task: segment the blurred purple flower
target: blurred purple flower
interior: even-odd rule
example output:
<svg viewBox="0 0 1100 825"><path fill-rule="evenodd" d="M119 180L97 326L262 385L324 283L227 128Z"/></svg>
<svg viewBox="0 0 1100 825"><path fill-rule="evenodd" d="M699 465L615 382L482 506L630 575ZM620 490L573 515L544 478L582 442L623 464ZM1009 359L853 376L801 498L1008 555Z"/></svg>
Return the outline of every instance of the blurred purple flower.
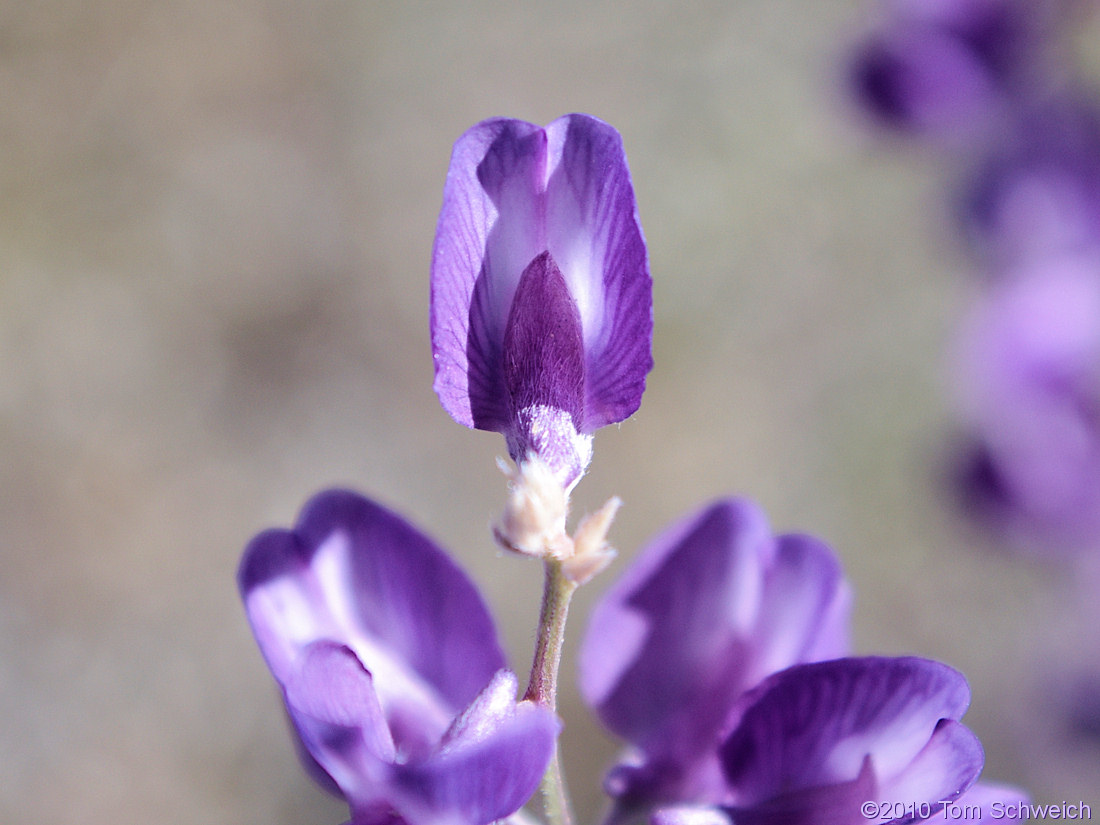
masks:
<svg viewBox="0 0 1100 825"><path fill-rule="evenodd" d="M993 283L964 328L959 347L959 389L967 422L977 445L962 457L958 476L967 509L1026 548L1059 549L1097 545L1100 534L1100 255L1051 257Z"/></svg>
<svg viewBox="0 0 1100 825"><path fill-rule="evenodd" d="M606 727L630 743L634 752L608 776L606 787L625 810L653 801L670 800L716 803L724 798L726 786L720 770L717 745L734 724L742 694L770 674L794 664L844 655L848 647L847 624L850 593L834 555L824 543L805 535L773 536L760 509L747 500L725 499L688 516L657 536L595 607L580 650L580 691Z"/></svg>
<svg viewBox="0 0 1100 825"><path fill-rule="evenodd" d="M883 5L883 21L858 49L851 68L851 81L858 104L883 124L902 131L940 137L989 133L995 126L1001 109L1031 96L1039 68L1049 61L1040 58L1041 50L1051 42L1047 35L1059 4L1043 0L888 0Z"/></svg>
<svg viewBox="0 0 1100 825"><path fill-rule="evenodd" d="M591 457L591 434L598 428L625 419L638 408L651 362L652 302L646 250L621 138L611 126L587 115L572 114L543 128L519 120L493 119L474 126L456 142L445 187L431 265L431 336L435 368L435 389L444 408L459 424L504 433L512 459L519 461L534 451L568 488L585 472Z"/></svg>
<svg viewBox="0 0 1100 825"><path fill-rule="evenodd" d="M269 530L255 537L245 550L237 579L254 635L277 682L310 767L329 788L334 784L352 809L351 825L410 824L483 825L514 813L532 795L551 757L560 724L551 712L528 702L516 702L516 677L507 670L490 616L470 580L434 543L396 515L352 492L327 490L307 503L294 530Z"/></svg>
<svg viewBox="0 0 1100 825"><path fill-rule="evenodd" d="M966 186L961 215L963 230L995 274L1056 255L1100 250L1100 112L1092 101L1069 96L1018 112L1015 121L1003 130L1000 138Z"/></svg>
<svg viewBox="0 0 1100 825"><path fill-rule="evenodd" d="M933 135L963 134L971 170L959 190L961 231L979 256L989 283L962 335L959 384L971 441L952 458L954 481L968 511L1018 545L1032 549L1100 546L1100 110L1067 69L1068 25L1082 5L1062 0L887 0L884 25L867 43L854 71L863 105L891 126Z"/></svg>

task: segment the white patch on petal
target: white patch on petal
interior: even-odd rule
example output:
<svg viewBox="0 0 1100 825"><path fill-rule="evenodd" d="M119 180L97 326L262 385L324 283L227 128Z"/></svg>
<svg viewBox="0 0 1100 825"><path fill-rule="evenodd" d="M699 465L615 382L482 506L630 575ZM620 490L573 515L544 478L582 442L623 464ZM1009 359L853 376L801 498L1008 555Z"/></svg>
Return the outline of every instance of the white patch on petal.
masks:
<svg viewBox="0 0 1100 825"><path fill-rule="evenodd" d="M932 734L935 722L917 708L907 707L900 710L896 718L882 721L873 728L853 735L834 745L828 759L828 774L835 781L846 781L858 776L863 760L869 755L873 758L876 774L883 777L896 775L904 770L927 743Z"/></svg>
<svg viewBox="0 0 1100 825"><path fill-rule="evenodd" d="M577 306L581 322L582 334L586 350L590 350L595 342L593 338L604 330L601 315L603 305L602 294L603 278L602 261L598 261L599 267L594 266L594 257L590 238L577 238L569 249L563 251L563 260L555 259L558 263L571 294Z"/></svg>
<svg viewBox="0 0 1100 825"><path fill-rule="evenodd" d="M350 562L350 540L346 534L338 531L333 533L318 549L313 558L311 567L322 592L321 598L332 616L331 628L326 637L349 646L372 676L379 702L387 719L416 719L419 730L428 731L431 738L438 740L451 722L455 709L449 707L433 686L422 678L401 658L369 636L361 632L355 604L355 579ZM403 743L395 734L395 743L400 751Z"/></svg>
<svg viewBox="0 0 1100 825"><path fill-rule="evenodd" d="M333 628L324 615L318 615L315 595L308 592L309 582L293 575L283 575L251 590L248 596L247 608L257 632L264 654L277 678L285 676L292 661L305 646L318 639L331 635Z"/></svg>
<svg viewBox="0 0 1100 825"><path fill-rule="evenodd" d="M728 825L731 821L729 815L719 808L714 806L690 805L683 805L660 808L654 812L650 820L651 825Z"/></svg>

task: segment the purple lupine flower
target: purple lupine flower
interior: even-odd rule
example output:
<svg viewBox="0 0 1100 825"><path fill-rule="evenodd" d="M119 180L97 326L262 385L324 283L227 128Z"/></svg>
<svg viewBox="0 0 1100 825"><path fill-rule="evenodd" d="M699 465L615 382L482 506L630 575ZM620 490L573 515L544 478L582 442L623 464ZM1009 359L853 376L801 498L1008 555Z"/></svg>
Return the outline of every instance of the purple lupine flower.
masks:
<svg viewBox="0 0 1100 825"><path fill-rule="evenodd" d="M962 332L959 350L959 386L968 426L978 445L965 457L958 475L966 508L1024 548L1053 550L1096 545L1100 531L1100 255L1054 257L1031 265L1026 271L1009 274L991 285Z"/></svg>
<svg viewBox="0 0 1100 825"><path fill-rule="evenodd" d="M1057 4L1041 0L888 0L883 5L883 21L858 49L851 70L851 81L858 104L882 124L903 131L939 137L988 133L995 127L1002 110L1035 95L1036 77L1049 61L1040 54L1051 43L1047 34L1057 15Z"/></svg>
<svg viewBox="0 0 1100 825"><path fill-rule="evenodd" d="M475 126L456 141L446 182L431 265L431 336L435 369L435 389L445 410L460 424L504 433L511 457L519 462L532 452L548 464L566 488L575 483L590 464L592 432L601 427L624 420L638 408L651 362L652 303L646 251L621 138L611 126L585 114L560 117L545 128L518 120L490 119Z"/></svg>
<svg viewBox="0 0 1100 825"><path fill-rule="evenodd" d="M719 748L727 792L719 804L686 799L659 806L648 818L653 825L857 825L869 822L904 824L941 814L944 803L957 800L972 784L982 769L983 753L976 736L957 721L969 702L969 691L962 675L947 666L923 658L848 658L795 666L768 677L744 698L745 709L736 728ZM997 798L1014 799L1005 792Z"/></svg>
<svg viewBox="0 0 1100 825"><path fill-rule="evenodd" d="M595 607L580 650L580 691L606 727L629 743L633 752L609 774L605 787L617 799L621 815L658 801L688 800L704 804L719 803L726 794L716 747L736 720L736 710L743 693L770 674L794 664L830 658L846 653L849 588L829 547L805 535L773 536L759 507L746 500L725 499L688 516L657 536Z"/></svg>
<svg viewBox="0 0 1100 825"><path fill-rule="evenodd" d="M310 767L328 787L334 785L351 806L351 825L436 825L483 825L514 813L533 793L551 757L560 724L551 712L529 702L516 702L516 677L506 669L491 617L471 581L433 542L396 515L350 491L326 491L309 501L293 530L269 530L255 537L245 550L237 578L247 614L263 656L282 691L286 707Z"/></svg>

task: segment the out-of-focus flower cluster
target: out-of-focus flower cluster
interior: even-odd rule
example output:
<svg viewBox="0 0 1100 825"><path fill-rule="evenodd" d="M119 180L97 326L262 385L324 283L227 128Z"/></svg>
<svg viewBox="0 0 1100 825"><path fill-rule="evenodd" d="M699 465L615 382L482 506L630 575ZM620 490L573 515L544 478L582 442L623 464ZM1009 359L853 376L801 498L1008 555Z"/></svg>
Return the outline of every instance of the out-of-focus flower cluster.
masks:
<svg viewBox="0 0 1100 825"><path fill-rule="evenodd" d="M968 441L952 468L955 487L967 509L1017 547L1045 551L1100 546L1100 100L1077 78L1070 41L1073 25L1087 9L1073 0L885 0L877 26L857 51L851 69L852 88L861 107L881 126L921 141L941 152L957 176L953 215L980 277L978 300L963 323L955 355L958 391Z"/></svg>

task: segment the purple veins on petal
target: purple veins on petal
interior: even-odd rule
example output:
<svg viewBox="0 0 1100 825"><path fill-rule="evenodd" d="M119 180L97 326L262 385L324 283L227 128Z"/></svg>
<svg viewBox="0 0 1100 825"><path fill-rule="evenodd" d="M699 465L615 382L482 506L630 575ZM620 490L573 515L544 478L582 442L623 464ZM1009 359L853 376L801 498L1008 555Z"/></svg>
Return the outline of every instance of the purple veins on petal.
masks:
<svg viewBox="0 0 1100 825"><path fill-rule="evenodd" d="M352 806L354 824L396 822L481 825L513 813L533 792L551 756L559 724L550 711L515 700L516 680L507 670L489 613L471 582L440 548L400 517L354 493L340 490L323 492L308 502L294 530L269 530L256 537L246 549L237 578L256 640L283 694L299 740L308 755L307 767L319 768Z"/></svg>
<svg viewBox="0 0 1100 825"><path fill-rule="evenodd" d="M955 799L974 782L984 762L981 747L974 735L957 721L969 703L969 690L961 674L940 663L922 659L868 657L835 660L792 667L767 679L753 693L754 701L721 749L722 763L733 798L734 821L755 811L782 810L788 814L782 821L834 823L862 821L858 803L874 798L935 802ZM835 810L836 814L822 819L817 812Z"/></svg>
<svg viewBox="0 0 1100 825"><path fill-rule="evenodd" d="M645 376L652 367L652 291L647 255L621 136L607 124L586 115L568 115L547 126L551 167L547 187L547 248L557 262L578 305L586 353L585 411L580 430L586 433L626 418L637 410L645 387Z"/></svg>
<svg viewBox="0 0 1100 825"><path fill-rule="evenodd" d="M466 426L503 432L515 460L531 449L549 462L567 486L584 472L590 456L589 436L598 428L624 419L637 409L651 365L652 307L647 258L621 138L612 127L587 115L568 115L543 128L522 121L497 119L477 124L457 141L452 157L433 251L431 325L436 391L447 413Z"/></svg>

